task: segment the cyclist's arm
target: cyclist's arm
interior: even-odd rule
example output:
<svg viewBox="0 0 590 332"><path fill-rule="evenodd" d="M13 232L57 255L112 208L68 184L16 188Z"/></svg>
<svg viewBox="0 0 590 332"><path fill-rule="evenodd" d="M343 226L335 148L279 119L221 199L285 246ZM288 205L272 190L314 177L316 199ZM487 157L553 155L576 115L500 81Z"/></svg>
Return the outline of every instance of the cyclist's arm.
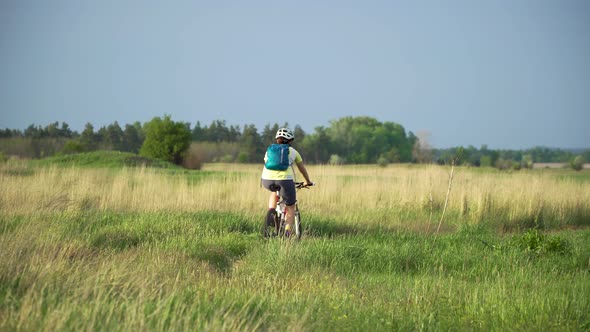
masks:
<svg viewBox="0 0 590 332"><path fill-rule="evenodd" d="M311 181L306 168L302 160L298 162L296 162L297 167L301 173L304 177L306 181L306 185L311 185L314 183Z"/></svg>

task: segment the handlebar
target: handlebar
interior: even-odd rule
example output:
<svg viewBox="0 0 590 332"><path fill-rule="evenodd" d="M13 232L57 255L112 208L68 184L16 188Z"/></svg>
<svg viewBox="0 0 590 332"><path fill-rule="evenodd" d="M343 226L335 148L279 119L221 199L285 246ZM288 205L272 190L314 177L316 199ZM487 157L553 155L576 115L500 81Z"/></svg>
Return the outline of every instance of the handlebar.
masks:
<svg viewBox="0 0 590 332"><path fill-rule="evenodd" d="M305 182L295 182L295 185L297 189L305 188L310 189L308 188L315 185L315 183L312 183L308 185L307 186Z"/></svg>

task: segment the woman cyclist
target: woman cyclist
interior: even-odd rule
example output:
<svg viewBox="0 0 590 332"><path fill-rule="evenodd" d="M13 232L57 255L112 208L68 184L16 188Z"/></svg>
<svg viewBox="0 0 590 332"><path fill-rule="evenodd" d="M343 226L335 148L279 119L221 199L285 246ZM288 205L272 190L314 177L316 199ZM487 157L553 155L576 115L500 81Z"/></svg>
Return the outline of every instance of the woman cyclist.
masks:
<svg viewBox="0 0 590 332"><path fill-rule="evenodd" d="M286 128L280 128L277 132L275 136L277 144L288 144L288 167L284 170L277 170L269 169L267 163L269 156L267 151L264 158L265 164L261 177L263 186L271 192L268 204L269 210L274 210L277 205L277 197L275 193L278 187L281 197L285 200L286 206L286 220L285 231L289 231L292 227L294 220L296 198L295 175L292 165L295 164L305 179L305 186L312 186L313 182L311 181L301 156L298 151L294 149L291 145L294 139L294 135L292 131Z"/></svg>

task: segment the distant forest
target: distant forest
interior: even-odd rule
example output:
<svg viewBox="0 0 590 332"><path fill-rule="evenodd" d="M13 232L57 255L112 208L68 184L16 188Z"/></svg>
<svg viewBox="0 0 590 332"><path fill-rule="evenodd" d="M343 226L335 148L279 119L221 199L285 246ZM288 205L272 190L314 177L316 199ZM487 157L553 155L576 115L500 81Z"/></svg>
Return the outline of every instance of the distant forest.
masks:
<svg viewBox="0 0 590 332"><path fill-rule="evenodd" d="M539 147L523 150L493 150L484 145L478 148L472 146L443 149L433 149L426 140L406 131L402 125L391 122L382 122L370 117L345 117L332 121L328 127L316 127L313 132L307 133L298 125L291 127L287 124L266 124L261 131L253 125L237 126L228 124L222 120L213 121L209 125L182 123L191 141L185 158L203 162L239 162L244 163L261 162L266 146L273 142L276 131L281 127L289 127L293 129L296 138L293 145L301 152L307 163L314 164L378 164L385 165L391 163L432 163L445 164L454 158L459 165L484 166L515 169L532 167L533 163L571 163L575 160L590 161L590 149L576 152L545 147ZM12 129L0 129L0 153L4 159L13 156L24 158L42 158L59 154L69 154L103 150L110 150L139 153L145 140L145 125L138 122L121 126L116 122L96 129L88 122L81 133L71 129L67 123L55 122L44 126L32 124L24 130Z"/></svg>

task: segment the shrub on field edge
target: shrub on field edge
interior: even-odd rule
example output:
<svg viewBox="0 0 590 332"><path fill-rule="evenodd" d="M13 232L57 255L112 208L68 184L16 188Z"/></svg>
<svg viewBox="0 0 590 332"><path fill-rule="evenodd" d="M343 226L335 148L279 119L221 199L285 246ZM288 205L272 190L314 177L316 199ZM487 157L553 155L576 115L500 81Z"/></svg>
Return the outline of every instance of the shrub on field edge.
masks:
<svg viewBox="0 0 590 332"><path fill-rule="evenodd" d="M382 155L378 158L377 163L377 165L381 167L386 167L389 163L386 157Z"/></svg>
<svg viewBox="0 0 590 332"><path fill-rule="evenodd" d="M519 171L522 169L532 169L534 164L532 160L533 159L526 156L524 156L522 161L519 162L511 160L499 159L496 162L494 166L500 170L508 170Z"/></svg>
<svg viewBox="0 0 590 332"><path fill-rule="evenodd" d="M538 229L530 229L523 234L515 236L509 241L509 246L514 247L538 254L550 253L567 254L571 252L571 246L568 241L558 236L549 236L540 232Z"/></svg>
<svg viewBox="0 0 590 332"><path fill-rule="evenodd" d="M67 142L66 142L61 152L64 154L73 154L85 152L86 150L85 146L80 142L76 140L71 140Z"/></svg>
<svg viewBox="0 0 590 332"><path fill-rule="evenodd" d="M345 159L336 154L332 154L330 157L329 162L330 165L341 165L345 163Z"/></svg>
<svg viewBox="0 0 590 332"><path fill-rule="evenodd" d="M203 162L198 154L192 153L188 153L186 157L184 158L182 166L188 169L196 170L200 170L202 167Z"/></svg>
<svg viewBox="0 0 590 332"><path fill-rule="evenodd" d="M140 151L140 155L143 156L162 160L174 163L178 165L182 164L183 160L190 145L191 134L186 123L172 121L170 115L165 115L163 119L159 117L155 117L149 122L144 125L145 139Z"/></svg>
<svg viewBox="0 0 590 332"><path fill-rule="evenodd" d="M584 158L581 156L576 156L572 161L571 159L570 164L571 168L577 171L579 171L583 169L584 165Z"/></svg>
<svg viewBox="0 0 590 332"><path fill-rule="evenodd" d="M247 163L251 158L249 153L244 151L243 151L239 153L237 158L237 162L242 163Z"/></svg>
<svg viewBox="0 0 590 332"><path fill-rule="evenodd" d="M522 157L521 166L522 168L527 169L533 169L534 163L534 159L532 155L531 154L527 154Z"/></svg>

